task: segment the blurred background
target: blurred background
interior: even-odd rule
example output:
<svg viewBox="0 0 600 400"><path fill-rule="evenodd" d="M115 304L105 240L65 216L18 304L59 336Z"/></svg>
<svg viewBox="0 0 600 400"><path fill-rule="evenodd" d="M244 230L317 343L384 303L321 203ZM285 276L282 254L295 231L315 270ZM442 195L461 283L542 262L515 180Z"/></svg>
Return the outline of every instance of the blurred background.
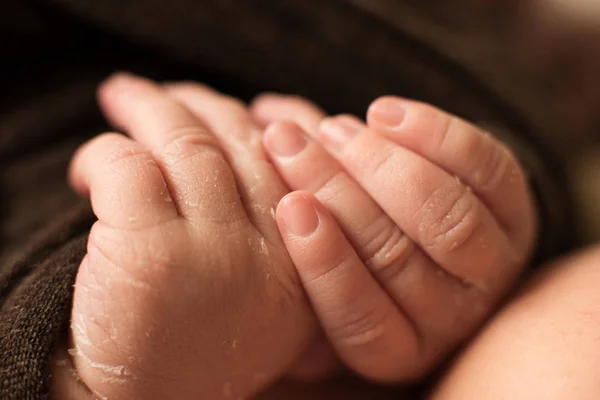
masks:
<svg viewBox="0 0 600 400"><path fill-rule="evenodd" d="M509 98L515 102L534 126L550 135L550 146L566 161L577 202L577 213L587 241L600 240L600 0L352 0L351 1L381 18L402 27L468 68L502 97Z"/></svg>
<svg viewBox="0 0 600 400"><path fill-rule="evenodd" d="M600 238L600 0L327 0L320 3L324 9L329 1L340 3L349 2L383 21L400 28L462 65L488 86L501 98L508 99L517 106L529 124L549 137L544 139L567 166L577 199L577 215L585 237L590 242ZM98 16L97 24L109 19L118 28L120 18L125 33L134 28L127 22L128 15L138 17L134 3L150 4L139 8L149 15L153 12L162 20L172 16L185 17L190 13L165 12L175 7L166 2L104 0L98 3L88 0L0 0L0 16L10 16L0 27L0 70L6 70L6 77L18 71L46 68L37 58L27 56L49 43L67 38L67 43L56 52L39 56L52 60L85 49L81 71L102 59L102 53L94 50L120 52L112 38L100 40L81 22L62 25L53 12L60 8L70 9L61 18L85 13L86 9L96 9ZM219 7L244 11L260 5L266 9L275 2L256 1L247 3L229 0L217 1ZM60 96L55 96L44 103L48 109L68 107L55 100L73 97L68 86ZM3 94L15 104L21 90L2 87ZM18 132L22 127L16 127L6 118L0 125L0 132ZM269 43L268 30L260 31L261 26L254 24L261 42ZM169 32L173 37L186 39L189 35L181 28ZM289 9L301 9L303 2L280 0L281 4L294 4ZM10 39L15 31L28 32L17 43ZM140 23L139 30L149 37L153 32ZM202 0L190 1L185 7L204 4ZM0 134L0 150L9 136ZM58 76L70 73L55 66ZM128 55L131 51L124 46L121 52ZM33 171L40 170L32 165L26 165ZM116 15L108 5L119 10ZM20 63L13 61L21 58L26 61ZM198 21L203 22L202 15L197 15ZM17 143L20 138L9 138ZM94 91L90 84L89 93Z"/></svg>

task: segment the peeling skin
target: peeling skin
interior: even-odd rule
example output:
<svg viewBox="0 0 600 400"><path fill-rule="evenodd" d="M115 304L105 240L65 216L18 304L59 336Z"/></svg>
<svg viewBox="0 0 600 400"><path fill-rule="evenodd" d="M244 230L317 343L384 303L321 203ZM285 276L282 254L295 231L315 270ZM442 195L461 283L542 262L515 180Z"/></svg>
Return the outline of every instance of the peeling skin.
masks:
<svg viewBox="0 0 600 400"><path fill-rule="evenodd" d="M262 237L259 239L260 245L260 252L265 255L268 255L269 253L268 246L267 248L266 242L264 237Z"/></svg>
<svg viewBox="0 0 600 400"><path fill-rule="evenodd" d="M253 173L254 177L255 180L260 183L260 186L264 186L264 176L259 172L255 170Z"/></svg>
<svg viewBox="0 0 600 400"><path fill-rule="evenodd" d="M86 367L98 370L103 374L101 381L105 383L111 383L124 384L132 379L136 379L124 365L114 365L96 362L90 359L78 344L73 348L68 350L68 353L73 357L84 358L86 365Z"/></svg>
<svg viewBox="0 0 600 400"><path fill-rule="evenodd" d="M72 358L79 360L80 373L82 368L87 371L85 375L94 377L93 379L104 384L115 385L124 385L131 381L139 379L124 365L104 363L92 360L83 349L93 349L106 343L115 341L117 334L116 328L111 327L108 337L100 343L93 343L90 339L87 323L87 318L80 314L73 317L71 325L74 336L75 346L67 351ZM93 397L100 399L109 399L109 397L102 393L97 391L93 391ZM90 317L89 322L95 322L95 317ZM130 356L129 361L134 361Z"/></svg>
<svg viewBox="0 0 600 400"><path fill-rule="evenodd" d="M75 336L79 342L83 342L84 344L92 346L87 329L83 316L78 315L78 317L71 322L71 327L75 334ZM78 323L75 322L78 321Z"/></svg>
<svg viewBox="0 0 600 400"><path fill-rule="evenodd" d="M152 286L149 284L141 280L135 279L133 279L127 276L126 276L122 278L122 281L133 287L140 289L148 290L152 290Z"/></svg>
<svg viewBox="0 0 600 400"><path fill-rule="evenodd" d="M275 211L273 207L268 208L265 206L258 204L252 204L252 208L254 212L266 215L269 214L274 218L275 218Z"/></svg>
<svg viewBox="0 0 600 400"><path fill-rule="evenodd" d="M199 204L198 201L194 200L185 200L184 202L186 206L193 207L198 207Z"/></svg>
<svg viewBox="0 0 600 400"><path fill-rule="evenodd" d="M104 374L112 375L107 377L103 376L100 380L104 383L117 384L125 384L130 376L124 366L112 366L94 362L84 353L78 345L74 348L66 350L70 356L74 358L77 357L84 359L88 367L101 370L100 371ZM94 399L105 400L109 400L109 397L97 390L93 390L88 387L91 392ZM74 371L74 375L80 380L80 376Z"/></svg>
<svg viewBox="0 0 600 400"><path fill-rule="evenodd" d="M255 242L255 240L253 237L249 236L247 239L248 246L249 245L252 249L256 250L262 254L267 255L269 255L269 250L265 238L261 236L258 240L258 249Z"/></svg>

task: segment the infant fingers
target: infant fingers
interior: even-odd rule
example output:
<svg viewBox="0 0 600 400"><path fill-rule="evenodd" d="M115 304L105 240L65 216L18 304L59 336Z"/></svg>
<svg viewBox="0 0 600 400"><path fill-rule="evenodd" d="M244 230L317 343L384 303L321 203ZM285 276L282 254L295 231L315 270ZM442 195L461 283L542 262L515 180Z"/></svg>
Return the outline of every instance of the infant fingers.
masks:
<svg viewBox="0 0 600 400"><path fill-rule="evenodd" d="M74 157L70 169L70 180L75 189L83 194L90 195L93 208L98 218L115 228L140 229L162 223L177 218L178 214L171 197L159 166L148 150L138 143L121 135L109 133L96 137L80 148Z"/></svg>
<svg viewBox="0 0 600 400"><path fill-rule="evenodd" d="M127 75L117 75L106 81L99 91L100 101L104 112L111 121L149 149L162 170L169 189L180 214L191 220L213 221L217 224L237 222L245 219L246 215L240 201L233 173L220 148L217 140L206 126L188 109L172 98L160 85L145 79Z"/></svg>
<svg viewBox="0 0 600 400"><path fill-rule="evenodd" d="M503 292L523 266L524 254L515 249L486 206L460 181L426 159L373 133L360 121L351 117L343 116L324 120L320 126L320 138L329 150L403 231L419 245L427 254L450 274L490 295L493 299Z"/></svg>
<svg viewBox="0 0 600 400"><path fill-rule="evenodd" d="M269 151L274 164L291 189L311 192L333 216L365 266L388 294L402 309L420 331L422 344L421 363L413 365L413 371L421 371L435 362L450 348L458 343L479 324L490 301L483 300L477 291L464 286L461 280L453 279L446 274L419 248L399 228L377 204L342 168L319 144L309 139L298 126L290 122L276 122L267 129L264 136L265 146ZM404 191L402 187L396 189L382 185L378 190L396 192L399 199ZM404 207L400 201L396 207ZM333 239L324 237L327 241Z"/></svg>
<svg viewBox="0 0 600 400"><path fill-rule="evenodd" d="M166 89L172 97L190 109L201 120L208 126L220 142L237 179L238 189L245 205L250 220L269 241L276 242L280 239L273 216L275 208L280 200L288 191L273 167L268 161L261 143L261 129L257 126L246 105L239 100L223 94L203 85L195 83L180 83L167 86Z"/></svg>
<svg viewBox="0 0 600 400"><path fill-rule="evenodd" d="M412 372L415 364L419 363L420 349L419 337L413 324L381 288L349 244L334 219L311 194L296 192L284 197L277 210L277 220L288 250L297 268L301 280L325 331L342 359L355 371L375 380L394 381Z"/></svg>
<svg viewBox="0 0 600 400"><path fill-rule="evenodd" d="M298 97L273 94L263 94L254 99L250 106L250 110L255 119L264 127L274 122L279 121L287 120L295 122L305 131L312 135L317 132L318 125L325 116L324 111L308 101Z"/></svg>
<svg viewBox="0 0 600 400"><path fill-rule="evenodd" d="M524 253L529 251L534 237L535 224L533 208L523 172L514 156L504 144L499 142L495 138L463 120L446 113L432 106L413 101L392 97L384 97L374 102L369 108L368 119L369 127L381 135L437 164L449 173L458 177L473 188L496 216L502 227L506 229L511 242Z"/></svg>

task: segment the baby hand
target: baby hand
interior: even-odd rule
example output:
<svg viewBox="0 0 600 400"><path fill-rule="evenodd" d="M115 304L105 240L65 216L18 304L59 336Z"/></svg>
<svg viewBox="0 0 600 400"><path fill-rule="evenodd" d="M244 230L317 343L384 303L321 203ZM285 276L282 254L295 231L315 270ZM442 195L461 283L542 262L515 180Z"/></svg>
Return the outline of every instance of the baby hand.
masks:
<svg viewBox="0 0 600 400"><path fill-rule="evenodd" d="M421 377L482 324L525 266L535 239L536 218L525 176L514 156L504 144L469 123L425 104L393 97L385 97L374 102L369 109L366 124L351 116L325 118L322 112L301 99L266 94L254 102L253 115L266 126L264 142L273 163L290 188L298 191L284 197L277 210L277 219L287 247L328 339L341 359L355 372L378 381L403 381Z"/></svg>
<svg viewBox="0 0 600 400"><path fill-rule="evenodd" d="M79 378L97 397L111 399L198 399L247 398L278 377L301 353L315 333L315 324L296 272L284 246L274 218L274 209L287 190L262 151L261 133L246 110L235 101L207 89L199 96L204 112L201 119L175 99L162 87L144 79L121 75L108 80L100 89L100 104L110 121L132 137L108 133L91 140L76 153L71 168L71 183L82 194L89 195L98 220L90 234L87 253L76 280L72 322L73 361Z"/></svg>

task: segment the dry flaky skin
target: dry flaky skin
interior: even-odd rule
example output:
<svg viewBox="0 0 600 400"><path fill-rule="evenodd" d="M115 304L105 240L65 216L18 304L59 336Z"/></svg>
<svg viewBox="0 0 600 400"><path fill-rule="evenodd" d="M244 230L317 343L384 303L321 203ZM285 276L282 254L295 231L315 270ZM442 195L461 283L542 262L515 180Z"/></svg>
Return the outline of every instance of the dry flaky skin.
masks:
<svg viewBox="0 0 600 400"><path fill-rule="evenodd" d="M9 12L0 12L0 20L16 18L26 22L1 25L14 40L0 42L0 47L8 57L0 66L2 85L0 131L1 198L0 243L0 279L2 308L0 366L15 379L0 381L0 398L43 398L49 382L38 378L49 374L49 360L67 327L72 285L77 265L83 253L84 244L73 239L82 232L71 229L82 226L83 235L92 223L86 211L75 210L78 200L66 189L64 170L70 153L76 144L105 129L93 104L93 91L97 83L114 69L123 68L170 78L193 78L226 87L235 94L243 95L265 88L303 94L330 109L361 113L376 95L394 93L421 98L474 121L500 122L500 131L529 132L517 113L497 104L495 97L472 82L471 77L385 23L341 2L239 2L234 5L240 13L231 13L231 4L218 1L191 1L172 8L173 2L155 1L108 1L54 0L45 2L48 7L38 9L22 2L7 3ZM31 20L18 15L33 16L33 21L55 22L36 26L42 31L31 36ZM47 292L51 288L64 288L55 298ZM220 77L199 71L203 68L219 71ZM558 203L559 215L564 209L564 203ZM69 220L71 210L78 218ZM11 349L19 354L7 353L4 349ZM97 32L112 32L105 37ZM544 137L547 133L543 128L539 136ZM303 18L307 24L296 23Z"/></svg>

